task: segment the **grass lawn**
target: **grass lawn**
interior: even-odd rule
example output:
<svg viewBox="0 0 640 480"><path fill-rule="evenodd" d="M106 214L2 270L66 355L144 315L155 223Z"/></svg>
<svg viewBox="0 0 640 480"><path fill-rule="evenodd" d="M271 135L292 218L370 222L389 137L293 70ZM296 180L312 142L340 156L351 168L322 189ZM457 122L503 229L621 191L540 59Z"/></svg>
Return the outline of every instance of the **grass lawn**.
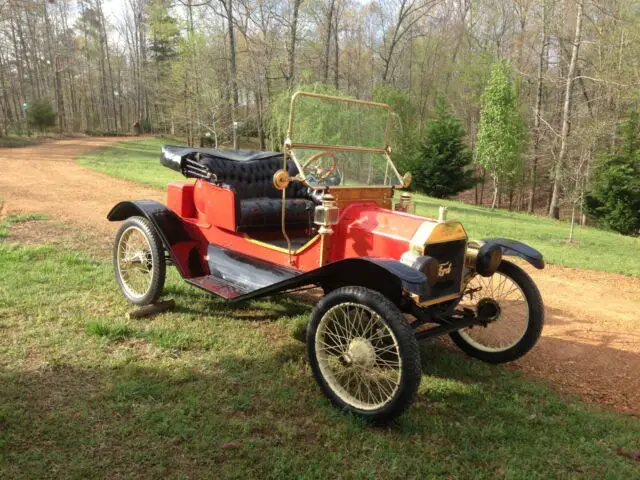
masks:
<svg viewBox="0 0 640 480"><path fill-rule="evenodd" d="M640 450L640 419L595 409L554 393L543 385L449 351L436 341L422 346L424 376L416 402L393 426L375 429L330 407L315 384L306 361L304 345L292 337L309 316L310 307L296 299L284 297L241 304L234 309L181 281L171 269L165 292L177 301L176 309L146 320L123 320L129 307L115 285L111 264L93 260L82 253L45 246L12 245L10 234L0 245L0 478L404 478L612 478L640 478L640 464L617 454L616 449Z"/></svg>
<svg viewBox="0 0 640 480"><path fill-rule="evenodd" d="M25 136L18 136L11 135L7 136L0 136L0 148L12 148L28 146L37 144L41 143L42 139L36 136L29 137Z"/></svg>
<svg viewBox="0 0 640 480"><path fill-rule="evenodd" d="M121 179L130 180L146 185L162 189L166 188L168 182L186 180L181 174L162 166L159 161L162 145L174 143L171 139L146 138L139 140L118 142L111 146L99 149L82 156L78 160L80 165Z"/></svg>
<svg viewBox="0 0 640 480"><path fill-rule="evenodd" d="M43 220L47 219L47 215L38 213L31 213L29 214L11 214L6 216L0 223L0 240L8 236L9 228L12 224L32 221ZM0 198L0 203L2 202L2 198Z"/></svg>
<svg viewBox="0 0 640 480"><path fill-rule="evenodd" d="M461 220L471 238L485 238L493 236L512 238L529 244L542 252L549 263L566 266L633 275L640 275L640 238L634 238L590 227L576 227L574 236L576 243L568 244L569 223L536 216L502 210L492 210L455 201L440 200L415 193L414 198L417 204L417 213L436 217L439 204L449 206L449 218ZM158 139L146 139L139 141L122 142L86 155L79 159L80 164L106 174L163 189L168 182L185 180L180 174L162 166L159 162L160 146L171 141Z"/></svg>

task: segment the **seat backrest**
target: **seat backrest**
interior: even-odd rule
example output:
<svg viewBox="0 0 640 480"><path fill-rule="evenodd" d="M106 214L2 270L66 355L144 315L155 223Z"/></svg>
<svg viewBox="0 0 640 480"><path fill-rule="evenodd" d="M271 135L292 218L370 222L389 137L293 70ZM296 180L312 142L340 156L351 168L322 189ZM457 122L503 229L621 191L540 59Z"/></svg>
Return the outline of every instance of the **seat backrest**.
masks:
<svg viewBox="0 0 640 480"><path fill-rule="evenodd" d="M241 200L252 198L278 198L283 194L273 186L273 177L276 171L282 168L283 162L282 155L276 157L254 160L236 161L218 157L200 156L200 163L206 165L217 177L218 183L230 186L234 190ZM291 182L287 188L287 198L304 198L312 200L316 203L319 203L320 194L299 182ZM293 161L287 160L287 170L290 176L298 175L298 169Z"/></svg>

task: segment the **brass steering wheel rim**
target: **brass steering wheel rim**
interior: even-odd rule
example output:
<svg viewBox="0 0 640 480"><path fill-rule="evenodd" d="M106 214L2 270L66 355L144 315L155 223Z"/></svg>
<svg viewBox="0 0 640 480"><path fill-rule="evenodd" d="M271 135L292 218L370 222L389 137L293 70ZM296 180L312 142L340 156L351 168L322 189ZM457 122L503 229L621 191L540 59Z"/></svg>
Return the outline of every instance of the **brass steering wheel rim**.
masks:
<svg viewBox="0 0 640 480"><path fill-rule="evenodd" d="M337 168L337 159L335 153L328 151L321 151L311 156L302 166L303 171L311 164L316 161L323 156L327 156L332 158L332 164L331 168L327 170L326 174L317 177L318 182L324 180L334 173Z"/></svg>

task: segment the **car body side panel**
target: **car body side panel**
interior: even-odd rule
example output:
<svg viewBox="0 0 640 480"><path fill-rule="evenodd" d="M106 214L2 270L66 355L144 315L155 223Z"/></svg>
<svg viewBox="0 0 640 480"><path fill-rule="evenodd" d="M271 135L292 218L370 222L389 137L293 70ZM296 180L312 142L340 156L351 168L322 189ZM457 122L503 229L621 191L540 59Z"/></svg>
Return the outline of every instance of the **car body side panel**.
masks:
<svg viewBox="0 0 640 480"><path fill-rule="evenodd" d="M200 226L184 220L159 202L150 200L139 200L118 203L107 216L110 221L119 221L135 215L145 216L151 222L183 278L195 280L209 277L224 281L234 287L233 299L250 298L272 294L284 290L312 284L338 286L344 284L364 285L376 289L385 289L398 294L405 290L418 295L424 294L426 278L422 273L390 257L363 257L342 259L323 266L303 271L292 266L279 264L259 255L252 255L237 249L209 243L207 237L199 234ZM252 244L241 235L236 235L233 245L239 247ZM204 282L191 282L207 290Z"/></svg>

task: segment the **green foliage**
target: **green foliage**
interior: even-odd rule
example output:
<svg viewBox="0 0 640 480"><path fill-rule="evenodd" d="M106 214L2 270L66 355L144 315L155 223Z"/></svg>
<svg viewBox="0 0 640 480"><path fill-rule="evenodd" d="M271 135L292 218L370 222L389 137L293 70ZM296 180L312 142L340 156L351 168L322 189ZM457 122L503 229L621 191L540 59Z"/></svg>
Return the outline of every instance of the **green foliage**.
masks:
<svg viewBox="0 0 640 480"><path fill-rule="evenodd" d="M419 148L419 142L417 134L416 109L414 104L405 90L400 90L388 85L380 85L374 89L373 96L373 101L389 104L392 109L392 121L389 142L392 147L392 157L397 167L401 173L412 169L412 161L415 157Z"/></svg>
<svg viewBox="0 0 640 480"><path fill-rule="evenodd" d="M405 90L400 90L388 85L380 85L375 88L373 92L373 101L389 104L392 107L394 120L400 121L399 130L405 130L410 129L415 118L416 114L415 104L411 101Z"/></svg>
<svg viewBox="0 0 640 480"><path fill-rule="evenodd" d="M524 141L524 124L518 106L517 97L511 73L512 68L510 63L506 60L498 60L493 65L489 82L482 96L482 103L476 149L476 161L488 171L498 186L504 182L511 182L520 177L523 167L521 152Z"/></svg>
<svg viewBox="0 0 640 480"><path fill-rule="evenodd" d="M640 129L637 110L632 110L626 122L622 125L621 134L622 143L617 153L604 158L595 173L593 182L590 190L585 197L585 210L589 216L596 219L600 225L614 230L624 234L637 234L640 230L640 146L638 140L638 134Z"/></svg>
<svg viewBox="0 0 640 480"><path fill-rule="evenodd" d="M280 152L287 134L290 112L292 92L285 90L274 99L267 119L266 120L267 126L266 130L269 142L269 148ZM293 91L300 91L339 96L345 96L333 86L320 83L312 83L314 84L298 85ZM329 122L328 118L320 112L314 111L312 112L301 112L312 116L314 123L316 129L323 129L321 122ZM296 120L304 121L304 118L296 118Z"/></svg>
<svg viewBox="0 0 640 480"><path fill-rule="evenodd" d="M144 134L148 134L153 132L153 126L151 120L147 118L143 118L138 122L140 131L140 133Z"/></svg>
<svg viewBox="0 0 640 480"><path fill-rule="evenodd" d="M48 127L54 126L56 122L56 113L49 101L42 99L38 99L29 105L27 112L27 118L30 125L43 131Z"/></svg>
<svg viewBox="0 0 640 480"><path fill-rule="evenodd" d="M169 15L169 3L165 0L154 0L148 4L148 10L150 30L150 50L154 58L158 61L165 61L175 57L180 31L177 20Z"/></svg>
<svg viewBox="0 0 640 480"><path fill-rule="evenodd" d="M437 103L434 117L426 124L426 140L420 147L419 152L412 165L413 181L416 189L434 197L443 198L453 195L470 188L477 182L473 171L467 168L472 161L472 155L465 145L463 140L465 133L460 121L449 111L444 100L439 98Z"/></svg>

